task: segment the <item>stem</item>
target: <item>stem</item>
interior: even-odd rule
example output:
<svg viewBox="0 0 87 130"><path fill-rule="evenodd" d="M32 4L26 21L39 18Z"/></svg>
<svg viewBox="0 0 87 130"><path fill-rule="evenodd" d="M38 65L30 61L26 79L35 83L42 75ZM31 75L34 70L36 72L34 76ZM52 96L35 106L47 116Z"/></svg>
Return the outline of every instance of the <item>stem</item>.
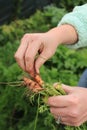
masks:
<svg viewBox="0 0 87 130"><path fill-rule="evenodd" d="M21 81L14 81L10 82L0 82L0 84L15 84L23 82Z"/></svg>
<svg viewBox="0 0 87 130"><path fill-rule="evenodd" d="M77 130L81 130L81 129L78 125Z"/></svg>
<svg viewBox="0 0 87 130"><path fill-rule="evenodd" d="M38 118L39 110L38 112L40 101L40 95L39 93L38 99L38 103L36 115L35 119L34 130L36 130Z"/></svg>
<svg viewBox="0 0 87 130"><path fill-rule="evenodd" d="M0 82L0 85L4 85L15 86L21 86L23 83L23 81L15 81L11 82Z"/></svg>

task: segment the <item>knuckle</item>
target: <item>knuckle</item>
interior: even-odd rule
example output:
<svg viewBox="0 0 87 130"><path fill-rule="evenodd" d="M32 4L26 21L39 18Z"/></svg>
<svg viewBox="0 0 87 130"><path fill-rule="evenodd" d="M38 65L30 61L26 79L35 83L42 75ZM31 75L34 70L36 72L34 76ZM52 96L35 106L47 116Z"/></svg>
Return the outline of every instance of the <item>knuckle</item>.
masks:
<svg viewBox="0 0 87 130"><path fill-rule="evenodd" d="M16 54L15 53L14 58L17 60L15 61L20 61L24 59L20 56Z"/></svg>
<svg viewBox="0 0 87 130"><path fill-rule="evenodd" d="M21 41L22 43L24 39L30 38L30 34L27 33L25 34L24 35L21 39Z"/></svg>
<svg viewBox="0 0 87 130"><path fill-rule="evenodd" d="M72 105L76 106L79 102L78 98L76 97L78 96L71 96L70 100L69 98L69 103Z"/></svg>
<svg viewBox="0 0 87 130"><path fill-rule="evenodd" d="M31 68L29 67L25 69L27 70L26 71L30 73L32 73L33 72Z"/></svg>
<svg viewBox="0 0 87 130"><path fill-rule="evenodd" d="M74 117L75 122L77 119L78 121L79 113L77 110L74 110L71 112L71 116Z"/></svg>
<svg viewBox="0 0 87 130"><path fill-rule="evenodd" d="M30 36L29 33L25 33L27 34L24 34L23 38L26 38Z"/></svg>
<svg viewBox="0 0 87 130"><path fill-rule="evenodd" d="M73 102L74 100L73 104L77 106L78 103L79 105L79 100L77 96L73 96Z"/></svg>

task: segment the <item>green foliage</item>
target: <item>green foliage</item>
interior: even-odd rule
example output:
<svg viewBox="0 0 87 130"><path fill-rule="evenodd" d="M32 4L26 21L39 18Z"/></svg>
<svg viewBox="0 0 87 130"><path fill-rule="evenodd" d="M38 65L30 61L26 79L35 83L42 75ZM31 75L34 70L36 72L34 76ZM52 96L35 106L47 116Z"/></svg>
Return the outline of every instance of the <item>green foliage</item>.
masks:
<svg viewBox="0 0 87 130"><path fill-rule="evenodd" d="M46 9L44 11L44 15L46 20L49 24L51 27L55 27L64 15L65 13L66 15L66 10L63 8L57 8L56 6L50 5L52 6L47 6L43 9ZM59 14L57 15L54 14Z"/></svg>
<svg viewBox="0 0 87 130"><path fill-rule="evenodd" d="M60 7L64 8L68 11L71 11L75 6L80 5L81 5L87 2L86 0L72 0L74 1L68 0L51 0L53 1L47 0L48 1L44 0L43 1L39 0L29 0L31 1L25 0L27 1L21 0L12 0L12 3L11 1L10 6L11 6L13 7L9 9L12 11L11 19L10 17L9 22L13 21L11 20L16 20L20 18L21 16L21 18L25 18L28 16L26 15L31 16L32 13L33 15L33 11L34 12L38 9L42 9L43 11L44 5L47 5L47 3L50 3L50 5L52 4L58 7L58 8ZM6 22L7 24L7 21Z"/></svg>
<svg viewBox="0 0 87 130"><path fill-rule="evenodd" d="M49 6L45 8L43 12L42 12L38 10L37 11L35 14L28 19L22 20L17 20L13 22L9 25L4 25L1 27L0 28L0 46L5 44L9 42L12 43L12 44L17 42L18 44L21 38L25 33L34 32L42 32L42 31L44 32L48 30L52 27L56 26L60 20L61 18L66 12L64 9L61 9L53 6ZM57 14L59 15L54 15Z"/></svg>
<svg viewBox="0 0 87 130"><path fill-rule="evenodd" d="M56 82L56 80L61 81L66 84L67 84L67 80L68 82L68 84L71 85L77 85L77 83L79 79L79 78L83 71L87 66L87 61L86 54L87 56L87 51L86 47L85 49L77 50L79 51L68 49L68 48L64 46L62 46L58 47L58 48L55 55L48 61L45 64L46 68L44 68L48 71L44 72L47 74L45 74L45 78L43 77L45 79L47 79L47 81L52 82ZM45 71L43 69L43 67L41 71ZM49 71L50 70L52 71ZM54 80L51 80L52 79Z"/></svg>
<svg viewBox="0 0 87 130"><path fill-rule="evenodd" d="M13 4L15 4L14 15L17 19L18 18L21 12L22 6L22 4L23 0L14 0L15 3Z"/></svg>
<svg viewBox="0 0 87 130"><path fill-rule="evenodd" d="M60 4L61 6L62 7L66 9L68 11L72 11L72 9L76 6L77 6L87 3L87 1L85 0L73 0L73 2L70 0L68 0L64 1L66 0L61 0Z"/></svg>
<svg viewBox="0 0 87 130"><path fill-rule="evenodd" d="M14 59L14 54L19 45L21 37L26 33L33 32L44 32L48 30L52 27L56 26L59 21L62 17L67 11L65 9L61 9L54 6L49 6L45 8L43 12L37 10L37 12L32 16L28 19L22 20L18 20L13 22L9 25L3 25L0 29L0 83L2 82L6 82L21 81L23 77L25 74L19 67ZM36 112L37 105L36 103L32 104L31 105L25 95L24 96L25 88L21 87L16 87L8 85L2 84L0 84L0 130L33 130L34 123ZM80 76L82 72L87 66L87 49L78 50L78 51L71 50L66 47L62 46L60 46L57 50L55 54L50 60L46 62L44 66L42 66L40 71L42 77L44 81L49 83L51 84L58 81L62 81L63 83L72 85L76 85ZM57 127L55 123L56 129L53 126L50 126L50 122L49 118L50 117L45 114L40 114L39 116L37 130L46 130L50 129L53 130L55 129L63 130L65 129L63 125L58 126ZM82 130L87 130L87 126L84 126L86 127ZM67 130L72 130L71 128L67 128Z"/></svg>

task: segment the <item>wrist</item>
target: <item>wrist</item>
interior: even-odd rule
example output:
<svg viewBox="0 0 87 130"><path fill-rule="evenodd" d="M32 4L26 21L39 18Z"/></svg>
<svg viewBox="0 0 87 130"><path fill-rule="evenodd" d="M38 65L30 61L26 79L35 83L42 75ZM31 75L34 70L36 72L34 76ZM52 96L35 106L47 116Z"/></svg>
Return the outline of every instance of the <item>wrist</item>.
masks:
<svg viewBox="0 0 87 130"><path fill-rule="evenodd" d="M66 24L64 25L60 25L62 26L56 27L54 28L49 31L50 35L54 40L55 38L55 40L58 45L63 44L73 44L77 42L78 38L78 37L77 33L75 29L72 25Z"/></svg>

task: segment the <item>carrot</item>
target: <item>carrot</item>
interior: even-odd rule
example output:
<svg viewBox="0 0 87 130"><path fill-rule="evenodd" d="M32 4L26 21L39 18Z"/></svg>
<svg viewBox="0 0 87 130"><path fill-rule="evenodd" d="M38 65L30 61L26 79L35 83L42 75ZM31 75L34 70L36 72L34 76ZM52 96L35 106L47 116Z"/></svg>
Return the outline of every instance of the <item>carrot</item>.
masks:
<svg viewBox="0 0 87 130"><path fill-rule="evenodd" d="M42 90L43 89L37 82L30 79L26 77L23 78L24 82L24 85L28 87L28 88L34 92L38 92Z"/></svg>
<svg viewBox="0 0 87 130"><path fill-rule="evenodd" d="M34 78L37 83L41 86L45 83L43 81L40 76L41 75L36 74Z"/></svg>

